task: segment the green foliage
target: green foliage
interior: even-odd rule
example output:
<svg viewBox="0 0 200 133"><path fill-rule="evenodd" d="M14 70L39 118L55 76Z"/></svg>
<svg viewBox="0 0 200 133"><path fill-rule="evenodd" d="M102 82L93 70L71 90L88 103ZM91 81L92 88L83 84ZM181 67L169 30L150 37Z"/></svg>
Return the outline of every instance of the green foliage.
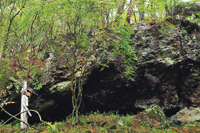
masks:
<svg viewBox="0 0 200 133"><path fill-rule="evenodd" d="M28 82L32 82L32 75L34 75L33 71L35 71L35 69L40 67L35 62L37 59L37 55L41 48L45 48L45 51L49 49L44 47L46 47L47 41L51 40L52 35L50 27L52 27L52 17L49 13L53 12L47 12L46 6L47 2L40 0L35 1L25 0L13 0L15 1L5 0L7 1L2 1L0 6L1 10L0 21L1 26L0 31L1 31L0 40L0 55L4 54L5 55L4 59L7 64L6 72L10 68L14 71L15 77L17 81L22 82L22 78L28 81ZM33 80L34 81L35 89L39 89L42 87L35 76ZM15 83L15 87L17 88L17 92L19 92L20 87L18 83ZM0 78L1 80L1 73Z"/></svg>
<svg viewBox="0 0 200 133"><path fill-rule="evenodd" d="M2 1L0 7L3 12L0 22L1 26L0 31L1 31L0 40L0 53L4 52L6 55L13 58L20 57L20 64L25 64L26 68L31 70L34 65L30 65L28 57L36 57L37 53L33 56L31 56L34 49L29 49L28 46L39 47L45 47L45 50L52 49L57 49L58 47L53 43L54 37L62 33L66 34L67 33L73 34L76 38L72 37L71 40L75 40L81 49L85 50L90 48L88 44L90 40L87 37L85 33L86 29L89 28L99 26L102 30L105 26L110 27L117 25L112 22L112 24L107 23L103 25L100 21L106 16L102 16L102 11L109 11L110 15L113 15L116 9L116 5L118 6L122 4L122 1L106 0L102 1L94 0L81 0L77 1L72 0L64 1L60 0L56 1L52 0L42 1L43 0L31 1L27 1L23 0L17 1L15 0L14 3L9 0L5 3L7 1ZM137 14L143 12L145 13L144 17L147 19L156 19L158 15L161 19L166 13L164 9L166 5L171 9L180 2L177 0L152 0L146 1L142 0L135 2L137 6L133 8L137 15L135 16L140 16ZM127 71L123 74L132 75L135 68L130 65L131 59L136 60L134 51L129 51L128 40L130 36L130 32L125 29L124 24L126 24L126 12L122 12L120 18L119 27L116 29L121 33L122 37L120 41L123 45L120 46L116 45L114 55L123 55L123 60L127 59L128 60L124 63L129 66L125 70ZM66 42L66 45L71 46L77 45L73 42ZM24 77L31 76L23 71ZM106 34L103 30L98 33L101 34ZM138 8L141 12L136 12ZM48 43L48 48L44 45ZM128 57L125 57L124 53L126 53ZM71 58L71 56L67 55L67 58ZM109 16L109 19L114 19ZM24 56L21 56L23 52ZM8 5L4 7L5 4ZM127 5L128 3L124 3ZM4 75L0 75L1 77Z"/></svg>
<svg viewBox="0 0 200 133"><path fill-rule="evenodd" d="M0 62L0 67L1 65L0 74L0 91L1 91L6 88L6 85L8 81L8 73L11 74L7 69L8 66L5 62L1 61Z"/></svg>
<svg viewBox="0 0 200 133"><path fill-rule="evenodd" d="M22 83L23 79L23 75L24 76L22 71L20 69L18 72L17 70L18 81Z"/></svg>
<svg viewBox="0 0 200 133"><path fill-rule="evenodd" d="M14 85L16 89L16 93L19 93L21 88L20 87L22 86L18 85L20 84L14 83Z"/></svg>
<svg viewBox="0 0 200 133"><path fill-rule="evenodd" d="M120 41L114 41L117 43L113 44L115 49L114 50L113 54L116 56L120 57L120 59L124 67L123 69L124 75L128 80L134 80L134 76L136 69L135 65L134 64L137 60L137 58L134 49L133 51L130 45L130 39L132 32L130 29L132 29L128 26L120 26L118 27L117 28L117 34L118 32L121 36L121 37Z"/></svg>
<svg viewBox="0 0 200 133"><path fill-rule="evenodd" d="M13 85L12 82L10 85L5 88L10 89L14 86Z"/></svg>
<svg viewBox="0 0 200 133"><path fill-rule="evenodd" d="M39 69L37 69L32 73L34 73L33 80L34 89L36 90L40 90L42 88L42 84L39 83L39 77L40 73Z"/></svg>
<svg viewBox="0 0 200 133"><path fill-rule="evenodd" d="M137 60L136 54L129 44L132 32L132 28L126 21L127 13L124 11L116 15L116 8L123 4L123 0L102 0L104 1L94 0L43 0L2 0L0 6L1 13L0 18L0 55L5 54L5 57L1 58L6 62L0 61L1 70L0 71L0 90L4 89L8 80L8 76L11 72L12 69L15 74L15 82L13 85L17 88L16 90L18 93L23 79L28 80L33 85L35 90L40 90L43 86L39 83L40 71L39 67L42 66L36 63L40 51L56 53L64 55L69 64L62 65L66 68L69 68L69 77L71 81L72 100L73 108L73 115L76 115L75 123L78 123L78 112L82 99L82 87L85 80L84 77L87 70L90 66L88 66L90 56L93 55L96 57L104 56L109 51L118 59L117 62L120 62L119 70L123 72L123 76L130 80L134 80L134 75L137 68L135 67ZM159 18L165 18L167 11L162 9L164 9L168 7L171 12L179 2L179 0L135 0L134 9L136 20L139 20L139 16L143 16L147 20L151 20ZM86 33L88 29L95 30L89 38ZM103 66L101 71L106 67L108 67L106 63L98 62L97 65ZM65 47L66 48L72 49L72 52L64 52ZM102 53L98 53L98 49L95 47L102 47ZM108 48L111 44L114 48L111 50ZM106 13L109 13L108 18L106 18ZM114 22L117 17L118 22ZM129 3L125 2L126 7ZM92 41L94 45L90 46ZM85 53L83 56L80 52ZM11 70L7 70L10 66ZM12 88L11 84L8 88ZM77 76L78 71L80 75ZM200 14L197 13L198 17ZM197 19L198 23L200 20ZM110 29L111 33L108 32ZM106 23L101 21L106 21Z"/></svg>
<svg viewBox="0 0 200 133"><path fill-rule="evenodd" d="M56 126L57 125L52 124L52 122L43 122L48 125L47 129L43 132L40 133L50 132L54 133L53 132L59 133L59 131Z"/></svg>

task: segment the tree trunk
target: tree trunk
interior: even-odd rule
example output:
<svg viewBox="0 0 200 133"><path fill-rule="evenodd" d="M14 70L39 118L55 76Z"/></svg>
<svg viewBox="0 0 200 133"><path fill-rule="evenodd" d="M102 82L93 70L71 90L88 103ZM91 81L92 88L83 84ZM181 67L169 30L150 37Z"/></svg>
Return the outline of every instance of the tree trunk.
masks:
<svg viewBox="0 0 200 133"><path fill-rule="evenodd" d="M21 115L21 120L25 122L26 123L28 123L28 117L27 113L28 112L23 112L26 111L27 110L28 102L28 96L27 96L23 93L21 93L21 113L22 111L23 113ZM27 92L27 81L25 80L23 80L23 87L21 91L22 92ZM27 129L27 125L22 122L20 123L21 129L22 130L26 130Z"/></svg>
<svg viewBox="0 0 200 133"><path fill-rule="evenodd" d="M119 21L120 17L124 10L125 2L125 0L123 0L123 3L119 6L117 10L117 13L115 21L116 23L117 21L119 26Z"/></svg>
<svg viewBox="0 0 200 133"><path fill-rule="evenodd" d="M144 20L144 11L143 7L144 3L143 1L139 1L141 2L137 5L139 5L138 9L139 13L139 21L140 21Z"/></svg>
<svg viewBox="0 0 200 133"><path fill-rule="evenodd" d="M136 2L132 0L130 0L129 8L128 8L126 21L130 24L131 14L132 16L133 8L134 6L132 5Z"/></svg>
<svg viewBox="0 0 200 133"><path fill-rule="evenodd" d="M165 5L166 17L170 14L169 12L168 5L166 3Z"/></svg>
<svg viewBox="0 0 200 133"><path fill-rule="evenodd" d="M133 13L135 21L135 24L137 22L136 17L136 15L135 10Z"/></svg>

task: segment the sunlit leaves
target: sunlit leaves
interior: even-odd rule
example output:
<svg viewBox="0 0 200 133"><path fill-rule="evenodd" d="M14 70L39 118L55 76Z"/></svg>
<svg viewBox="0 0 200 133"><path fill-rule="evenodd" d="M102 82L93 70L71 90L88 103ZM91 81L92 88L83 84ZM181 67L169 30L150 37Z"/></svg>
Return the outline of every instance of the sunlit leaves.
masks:
<svg viewBox="0 0 200 133"><path fill-rule="evenodd" d="M16 0L12 1L8 0L2 2L8 2L2 4L6 6L1 7L1 11L3 11L3 16L1 16L0 37L0 53L4 53L4 60L8 62L8 65L15 74L19 81L22 81L22 79L27 79L25 80L32 81L29 79L33 73L32 71L39 70L40 67L43 66L43 62L37 58L37 54L40 50L44 50L45 45L51 37L50 29L53 24L53 16L56 16L51 12L53 12L53 8L48 8L48 4L42 0ZM41 88L40 84L36 83L35 86ZM17 89L20 87L16 85Z"/></svg>

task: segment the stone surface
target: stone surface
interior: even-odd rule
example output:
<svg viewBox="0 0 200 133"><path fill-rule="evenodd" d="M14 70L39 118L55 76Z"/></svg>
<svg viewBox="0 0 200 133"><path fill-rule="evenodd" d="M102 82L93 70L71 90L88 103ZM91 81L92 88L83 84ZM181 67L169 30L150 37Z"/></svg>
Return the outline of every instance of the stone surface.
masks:
<svg viewBox="0 0 200 133"><path fill-rule="evenodd" d="M170 118L170 124L175 125L175 126L188 124L195 123L200 124L200 108L198 107L199 108L189 107L190 108L185 107L184 109L178 112Z"/></svg>
<svg viewBox="0 0 200 133"><path fill-rule="evenodd" d="M70 85L70 81L63 81L65 82L60 82L55 85L54 85L50 88L49 89L49 90L52 94L55 93L59 95L65 94L64 95L71 93Z"/></svg>
<svg viewBox="0 0 200 133"><path fill-rule="evenodd" d="M119 118L115 118L114 123L115 121L115 124L123 127L125 125L124 121L122 117L117 117Z"/></svg>
<svg viewBox="0 0 200 133"><path fill-rule="evenodd" d="M137 118L139 119L140 123L140 124L144 125L148 125L153 128L153 127L162 129L167 127L167 122L166 117L163 111L160 107L160 106L153 104L152 104L141 113L139 114Z"/></svg>

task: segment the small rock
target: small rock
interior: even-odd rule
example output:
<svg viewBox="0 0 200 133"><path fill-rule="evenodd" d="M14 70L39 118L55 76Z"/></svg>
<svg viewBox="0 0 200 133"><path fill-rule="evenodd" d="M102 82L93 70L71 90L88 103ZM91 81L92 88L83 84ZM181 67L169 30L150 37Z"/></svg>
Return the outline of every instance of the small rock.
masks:
<svg viewBox="0 0 200 133"><path fill-rule="evenodd" d="M122 117L119 117L115 119L115 124L120 126L124 126L124 121Z"/></svg>

